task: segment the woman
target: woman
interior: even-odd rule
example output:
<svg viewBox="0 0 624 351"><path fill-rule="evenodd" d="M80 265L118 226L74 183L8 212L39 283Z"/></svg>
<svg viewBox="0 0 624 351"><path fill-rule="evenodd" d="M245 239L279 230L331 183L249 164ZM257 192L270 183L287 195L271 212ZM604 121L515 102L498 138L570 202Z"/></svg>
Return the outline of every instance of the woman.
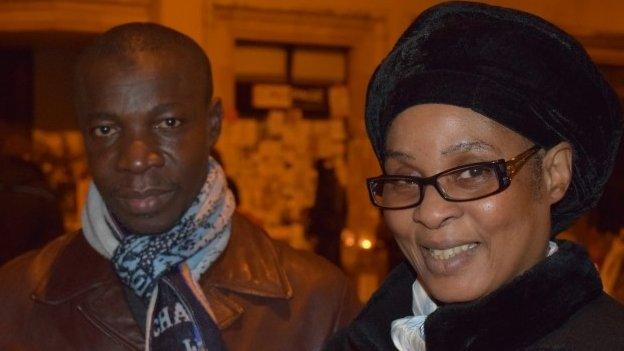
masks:
<svg viewBox="0 0 624 351"><path fill-rule="evenodd" d="M374 73L369 86L365 120L371 141L384 173L367 181L372 203L382 209L384 217L408 262L397 266L353 323L330 342L326 349L369 350L506 350L543 349L613 350L624 349L624 308L603 293L598 273L583 249L569 242L554 241L554 237L595 204L610 173L623 128L618 100L580 45L566 33L539 18L523 12L480 4L456 2L434 6L416 19Z"/></svg>

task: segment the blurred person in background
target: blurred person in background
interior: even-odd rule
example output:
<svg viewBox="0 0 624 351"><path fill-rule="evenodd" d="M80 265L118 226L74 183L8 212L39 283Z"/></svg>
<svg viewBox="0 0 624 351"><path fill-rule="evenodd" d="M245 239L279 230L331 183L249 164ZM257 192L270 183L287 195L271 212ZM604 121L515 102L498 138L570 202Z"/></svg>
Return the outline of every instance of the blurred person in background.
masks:
<svg viewBox="0 0 624 351"><path fill-rule="evenodd" d="M63 233L63 221L58 200L50 188L44 175L38 166L28 159L30 155L29 150L30 142L22 130L0 121L0 185L0 265L23 253L40 247Z"/></svg>
<svg viewBox="0 0 624 351"><path fill-rule="evenodd" d="M347 215L347 200L346 191L340 183L336 174L336 170L331 166L328 160L319 159L315 161L314 166L317 176L317 184L314 203L309 212L309 217L306 230L306 234L312 239L316 253L326 258L337 265L341 265L340 252L340 245L341 233L345 226Z"/></svg>
<svg viewBox="0 0 624 351"><path fill-rule="evenodd" d="M608 233L614 236L612 241L611 246L604 259L600 272L605 292L621 302L624 303L624 224L621 220L616 231Z"/></svg>
<svg viewBox="0 0 624 351"><path fill-rule="evenodd" d="M600 237L599 243L606 241L611 243L606 249L600 250L601 253L599 263L600 273L605 292L624 303L624 184L621 183L624 178L624 151L621 144L613 174L606 185L604 193L591 217L593 224L592 230L596 233L594 237Z"/></svg>
<svg viewBox="0 0 624 351"><path fill-rule="evenodd" d="M368 88L365 119L369 137L383 172L381 176L370 178L367 185L372 203L383 210L383 217L409 263L398 264L354 321L327 345L327 350L621 350L624 346L624 307L604 292L597 269L584 248L571 242L555 240L555 236L598 202L613 165L622 133L622 111L617 97L579 43L563 31L540 18L524 12L477 3L448 2L426 10L410 26L375 71Z"/></svg>
<svg viewBox="0 0 624 351"><path fill-rule="evenodd" d="M222 114L220 101L213 99L211 70L208 58L198 44L183 34L158 24L130 23L113 28L100 36L82 53L77 66L75 84L75 105L93 180L83 212L81 230L61 237L41 249L19 257L0 268L0 349L77 350L317 350L336 329L350 320L359 305L345 277L335 266L311 253L300 252L270 239L263 230L236 212L234 198L220 164L209 155L219 135Z"/></svg>

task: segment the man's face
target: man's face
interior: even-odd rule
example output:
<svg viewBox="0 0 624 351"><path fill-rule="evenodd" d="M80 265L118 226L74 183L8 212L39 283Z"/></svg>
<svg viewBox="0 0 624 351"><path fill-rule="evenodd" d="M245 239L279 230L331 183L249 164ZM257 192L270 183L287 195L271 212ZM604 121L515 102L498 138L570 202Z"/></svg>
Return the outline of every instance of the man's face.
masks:
<svg viewBox="0 0 624 351"><path fill-rule="evenodd" d="M220 115L212 115L206 92L205 75L198 74L202 68L177 54L161 52L142 52L134 55L130 60L116 56L101 58L84 66L82 80L78 90L77 105L80 125L84 137L88 159L95 183L109 210L123 226L135 233L146 234L162 233L173 227L191 204L203 185L206 175L210 150L216 139Z"/></svg>

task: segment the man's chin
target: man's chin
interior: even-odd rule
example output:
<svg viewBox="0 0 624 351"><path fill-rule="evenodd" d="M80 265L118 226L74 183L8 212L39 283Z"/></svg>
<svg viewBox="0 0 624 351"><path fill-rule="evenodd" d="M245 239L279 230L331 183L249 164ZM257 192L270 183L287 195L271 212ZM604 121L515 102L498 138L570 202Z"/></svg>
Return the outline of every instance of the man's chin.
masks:
<svg viewBox="0 0 624 351"><path fill-rule="evenodd" d="M158 215L142 214L141 215L125 216L115 216L118 224L125 233L129 233L141 235L156 235L167 232L175 226L178 220L169 220Z"/></svg>

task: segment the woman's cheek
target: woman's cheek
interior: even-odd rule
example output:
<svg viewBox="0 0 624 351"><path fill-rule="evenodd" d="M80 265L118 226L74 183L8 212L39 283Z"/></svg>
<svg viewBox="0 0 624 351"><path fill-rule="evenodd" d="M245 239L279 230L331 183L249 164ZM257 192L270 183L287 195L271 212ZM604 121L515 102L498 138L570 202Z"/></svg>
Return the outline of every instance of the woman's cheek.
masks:
<svg viewBox="0 0 624 351"><path fill-rule="evenodd" d="M421 255L419 247L414 240L410 238L400 237L396 237L397 243L406 258L414 268L418 269L422 262L423 261Z"/></svg>
<svg viewBox="0 0 624 351"><path fill-rule="evenodd" d="M388 228L399 241L399 237L401 237L409 235L410 229L414 224L411 218L411 212L409 208L405 210L387 210L383 212L384 221Z"/></svg>

